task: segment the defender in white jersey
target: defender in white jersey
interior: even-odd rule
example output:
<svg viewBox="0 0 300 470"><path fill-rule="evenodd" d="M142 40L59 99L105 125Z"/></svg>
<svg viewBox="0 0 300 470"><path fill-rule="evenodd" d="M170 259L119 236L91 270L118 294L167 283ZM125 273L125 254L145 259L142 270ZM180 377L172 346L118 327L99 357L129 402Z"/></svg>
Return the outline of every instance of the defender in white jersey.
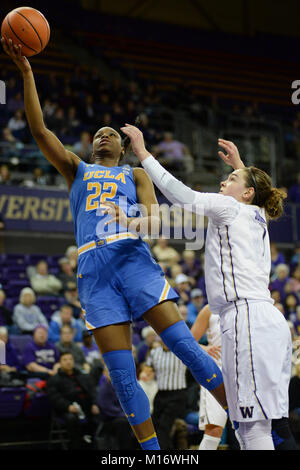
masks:
<svg viewBox="0 0 300 470"><path fill-rule="evenodd" d="M205 431L198 450L215 450L217 449L221 439L223 430L226 424L227 418L227 414L209 392L207 394L205 389L201 387L200 392L199 428L201 430ZM213 356L220 368L222 367L221 358L221 338L220 319L219 315L212 314L209 305L205 305L199 313L191 329L191 332L197 341L206 333L208 344L208 346L214 348L214 352Z"/></svg>
<svg viewBox="0 0 300 470"><path fill-rule="evenodd" d="M266 219L276 219L283 213L283 200L286 196L284 192L272 186L270 177L263 171L254 167L246 168L240 158L238 150L233 143L220 139L219 144L227 153L219 152L220 157L235 169L222 184L218 194L200 193L190 189L164 169L146 149L141 131L135 127L127 124L121 130L130 137L132 148L150 177L162 193L172 202L209 218L205 254L205 273L208 301L212 312L220 315L222 335L222 361L225 386L231 420L235 421L242 448L250 450L257 449L274 449L272 437L290 435L287 419L288 415L288 390L291 368L291 335L286 321L281 313L274 306L268 288L270 268L270 250ZM272 420L277 420L279 426L271 432Z"/></svg>

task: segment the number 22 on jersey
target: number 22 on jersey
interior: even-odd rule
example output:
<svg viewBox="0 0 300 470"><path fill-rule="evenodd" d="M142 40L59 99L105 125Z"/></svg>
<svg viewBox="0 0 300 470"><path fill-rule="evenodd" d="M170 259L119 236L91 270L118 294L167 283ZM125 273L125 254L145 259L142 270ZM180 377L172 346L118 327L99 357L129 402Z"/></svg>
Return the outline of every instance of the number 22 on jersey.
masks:
<svg viewBox="0 0 300 470"><path fill-rule="evenodd" d="M99 206L103 203L108 199L112 199L115 197L117 190L117 183L104 182L102 187L101 183L97 182L89 182L87 186L87 191L93 191L93 193L88 195L86 202L86 206L85 210L88 211L99 209ZM103 193L102 191L103 188Z"/></svg>

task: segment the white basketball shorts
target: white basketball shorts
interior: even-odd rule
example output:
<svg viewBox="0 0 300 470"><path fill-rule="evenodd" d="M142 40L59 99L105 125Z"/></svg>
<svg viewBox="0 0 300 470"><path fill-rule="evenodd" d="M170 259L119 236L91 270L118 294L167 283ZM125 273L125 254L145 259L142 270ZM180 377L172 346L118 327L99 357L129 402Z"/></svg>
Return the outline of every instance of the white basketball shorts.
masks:
<svg viewBox="0 0 300 470"><path fill-rule="evenodd" d="M288 417L288 390L291 373L291 364L292 346L290 330L282 313L269 302L261 301L239 300L228 308L223 310L220 316L222 337L222 369L226 394L229 410L230 419L241 422Z"/></svg>

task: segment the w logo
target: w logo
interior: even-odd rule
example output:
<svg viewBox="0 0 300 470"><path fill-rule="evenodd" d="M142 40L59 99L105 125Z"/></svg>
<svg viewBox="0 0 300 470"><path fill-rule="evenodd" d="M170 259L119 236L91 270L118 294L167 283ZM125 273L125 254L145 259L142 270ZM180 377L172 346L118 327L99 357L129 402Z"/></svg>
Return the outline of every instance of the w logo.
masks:
<svg viewBox="0 0 300 470"><path fill-rule="evenodd" d="M240 407L240 408L243 418L252 418L253 413L253 409L254 407L252 406L250 407Z"/></svg>

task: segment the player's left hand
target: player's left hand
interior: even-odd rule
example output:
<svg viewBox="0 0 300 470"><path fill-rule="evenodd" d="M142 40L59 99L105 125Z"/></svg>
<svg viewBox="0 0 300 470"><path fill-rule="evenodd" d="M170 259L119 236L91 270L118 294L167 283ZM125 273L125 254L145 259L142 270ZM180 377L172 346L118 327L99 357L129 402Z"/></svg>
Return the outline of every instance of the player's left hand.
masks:
<svg viewBox="0 0 300 470"><path fill-rule="evenodd" d="M124 227L128 227L129 220L127 216L123 210L116 204L110 201L105 201L105 203L100 203L100 208L103 209L103 215L107 214L111 215L111 219L105 223L105 226L115 222Z"/></svg>
<svg viewBox="0 0 300 470"><path fill-rule="evenodd" d="M134 126L129 124L125 124L125 127L120 128L122 132L128 136L130 138L132 150L139 159L141 161L145 160L145 159L151 155L146 149L143 134L138 128Z"/></svg>

